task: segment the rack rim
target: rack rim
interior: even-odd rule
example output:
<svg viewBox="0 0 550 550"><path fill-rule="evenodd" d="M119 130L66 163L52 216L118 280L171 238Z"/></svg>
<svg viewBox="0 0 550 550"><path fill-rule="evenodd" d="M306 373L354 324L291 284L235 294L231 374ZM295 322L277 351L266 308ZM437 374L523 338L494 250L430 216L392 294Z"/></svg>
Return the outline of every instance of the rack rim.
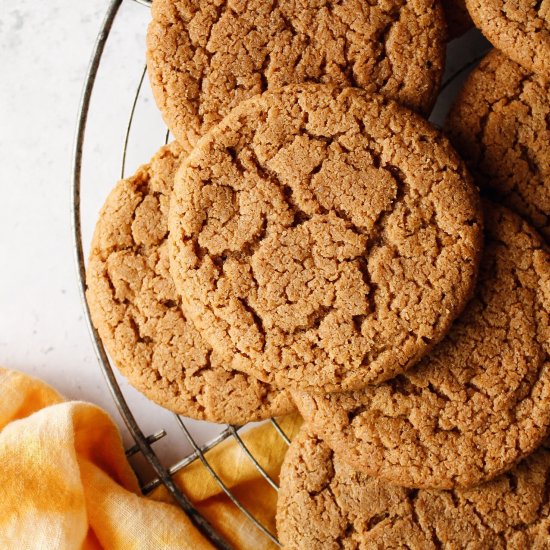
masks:
<svg viewBox="0 0 550 550"><path fill-rule="evenodd" d="M74 256L80 300L85 313L86 325L93 344L94 351L106 381L112 398L126 426L135 442L135 446L152 467L155 473L177 503L200 531L204 535L220 550L232 550L232 546L226 541L200 513L175 483L169 472L157 456L151 445L158 439L146 437L137 422L128 404L116 379L105 349L91 320L90 312L86 297L86 275L81 218L81 181L83 154L87 121L94 87L102 56L118 11L124 0L111 0L94 44L90 60L86 71L77 114L77 121L72 153L71 202L71 223L74 251ZM150 6L148 0L133 0L141 5Z"/></svg>

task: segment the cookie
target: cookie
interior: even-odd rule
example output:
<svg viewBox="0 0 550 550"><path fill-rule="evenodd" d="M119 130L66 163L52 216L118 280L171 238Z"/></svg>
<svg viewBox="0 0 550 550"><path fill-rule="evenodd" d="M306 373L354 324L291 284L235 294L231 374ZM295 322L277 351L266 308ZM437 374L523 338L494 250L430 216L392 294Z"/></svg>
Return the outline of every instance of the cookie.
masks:
<svg viewBox="0 0 550 550"><path fill-rule="evenodd" d="M550 447L542 447L507 474L474 489L445 491L404 489L356 472L329 449L325 443L302 430L289 448L282 467L277 509L277 531L284 548L290 550L385 549L435 550L441 548L479 550L547 550L550 540L550 510L548 490L550 479Z"/></svg>
<svg viewBox="0 0 550 550"><path fill-rule="evenodd" d="M485 203L485 248L475 295L443 341L412 370L384 384L353 393L318 396L297 393L293 396L301 413L323 439L350 464L365 473L399 485L421 488L438 488L471 487L505 472L539 445L550 428L550 256L541 239L522 219L503 207Z"/></svg>
<svg viewBox="0 0 550 550"><path fill-rule="evenodd" d="M457 38L473 27L473 22L466 7L465 0L443 0L441 1L447 25L447 30L449 39Z"/></svg>
<svg viewBox="0 0 550 550"><path fill-rule="evenodd" d="M233 367L279 387L321 391L344 391L387 379L407 369L441 339L472 293L481 244L480 213L477 194L460 159L443 136L419 116L389 100L351 88L342 91L326 85L295 85L250 99L240 105L200 141L177 173L169 217L172 277L184 298L182 306L214 348L231 356Z"/></svg>
<svg viewBox="0 0 550 550"><path fill-rule="evenodd" d="M294 409L287 392L277 390L246 375L224 369L225 363L204 341L193 325L181 312L180 302L169 273L167 234L167 214L174 173L184 153L178 144L174 143L161 149L148 164L140 168L133 177L120 181L109 195L96 226L87 274L87 298L94 324L118 368L131 384L155 402L178 413L197 419L238 424L290 412Z"/></svg>
<svg viewBox="0 0 550 550"><path fill-rule="evenodd" d="M470 75L447 118L446 131L454 145L473 173L478 184L496 200L511 208L530 221L546 239L550 240L550 123L548 119L550 108L550 86L539 77L529 73L497 50L492 50Z"/></svg>
<svg viewBox="0 0 550 550"><path fill-rule="evenodd" d="M465 0L469 13L475 24L495 47L503 51L508 57L528 70L537 73L546 80L550 80L550 3L546 0L541 1L523 0Z"/></svg>
<svg viewBox="0 0 550 550"><path fill-rule="evenodd" d="M445 36L443 13L437 0L388 0L384 2L368 2L364 0L286 0L282 2L259 0L221 2L217 0L154 0L147 38L147 66L154 96L169 128L180 142L192 144L241 101L265 91L289 84L308 82L360 87L370 92L378 91L413 109L428 114L436 98L444 66Z"/></svg>

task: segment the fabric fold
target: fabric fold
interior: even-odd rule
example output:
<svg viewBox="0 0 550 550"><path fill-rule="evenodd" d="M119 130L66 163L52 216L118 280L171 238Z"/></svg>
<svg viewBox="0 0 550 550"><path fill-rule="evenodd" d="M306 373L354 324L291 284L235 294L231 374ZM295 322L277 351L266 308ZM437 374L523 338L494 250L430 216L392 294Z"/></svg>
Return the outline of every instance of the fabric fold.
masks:
<svg viewBox="0 0 550 550"><path fill-rule="evenodd" d="M146 550L153 549L198 550L214 548L210 542L197 530L183 511L171 503L170 494L160 487L149 497L142 496L136 477L126 458L119 430L106 412L94 405L82 402L68 402L56 391L44 383L21 373L0 368L0 458L2 481L0 496L0 547L4 549L103 549ZM174 478L199 510L229 542L238 548L276 548L232 503L201 462L197 459ZM237 442L231 438L207 453L207 460L226 485L252 514L273 533L277 493L266 481ZM271 424L267 423L251 429L242 435L243 442L276 484L287 445ZM280 420L283 429L291 438L301 425L300 416L294 415Z"/></svg>

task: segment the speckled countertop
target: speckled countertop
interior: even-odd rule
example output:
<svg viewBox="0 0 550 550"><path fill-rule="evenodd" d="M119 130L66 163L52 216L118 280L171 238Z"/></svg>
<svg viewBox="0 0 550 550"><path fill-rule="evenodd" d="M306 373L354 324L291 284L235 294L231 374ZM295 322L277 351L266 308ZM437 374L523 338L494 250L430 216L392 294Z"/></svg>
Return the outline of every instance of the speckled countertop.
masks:
<svg viewBox="0 0 550 550"><path fill-rule="evenodd" d="M53 0L48 2L0 0L0 155L1 208L0 223L0 364L43 378L69 397L90 400L113 410L95 361L83 317L76 284L71 237L69 172L76 113L84 74L97 29L108 2L104 0Z"/></svg>

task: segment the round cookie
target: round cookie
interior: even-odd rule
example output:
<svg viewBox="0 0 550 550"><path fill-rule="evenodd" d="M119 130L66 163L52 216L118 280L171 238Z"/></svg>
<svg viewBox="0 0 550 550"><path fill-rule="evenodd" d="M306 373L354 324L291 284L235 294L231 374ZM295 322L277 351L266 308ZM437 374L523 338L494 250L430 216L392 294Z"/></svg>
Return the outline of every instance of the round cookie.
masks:
<svg viewBox="0 0 550 550"><path fill-rule="evenodd" d="M486 228L485 248L475 295L443 341L412 370L382 385L347 394L309 395L302 392L293 395L300 412L318 434L351 465L368 474L402 486L428 488L470 487L492 478L509 469L539 445L550 429L550 255L537 234L519 217L503 207L486 203L484 211Z"/></svg>
<svg viewBox="0 0 550 550"><path fill-rule="evenodd" d="M537 73L546 80L550 80L550 3L546 0L541 1L525 0L465 0L470 15L476 25L493 45L504 52L508 57L521 65L527 70Z"/></svg>
<svg viewBox="0 0 550 550"><path fill-rule="evenodd" d="M442 5L447 25L448 35L449 39L457 38L474 26L466 6L465 0L442 0Z"/></svg>
<svg viewBox="0 0 550 550"><path fill-rule="evenodd" d="M492 50L470 75L447 118L446 130L453 144L467 163L478 184L495 199L527 218L546 239L550 239L550 123L548 119L550 108L550 86L540 78L526 71L497 50Z"/></svg>
<svg viewBox="0 0 550 550"><path fill-rule="evenodd" d="M94 324L121 373L139 390L155 402L178 413L197 419L238 424L288 413L294 409L287 392L277 390L241 373L224 370L225 363L204 341L193 325L181 312L179 299L169 273L167 234L167 213L174 174L184 153L177 143L161 148L148 165L141 167L133 177L120 181L109 195L96 226L87 273L87 298Z"/></svg>
<svg viewBox="0 0 550 550"><path fill-rule="evenodd" d="M241 101L263 92L289 84L308 82L360 87L370 92L378 91L413 109L428 115L437 95L444 66L445 34L443 13L437 0L390 0L375 3L364 0L287 0L280 2L269 0L233 0L224 3L218 0L154 0L152 10L152 18L147 35L147 66L154 96L166 122L178 141L192 144Z"/></svg>
<svg viewBox="0 0 550 550"><path fill-rule="evenodd" d="M446 491L404 489L356 472L329 449L325 443L303 429L289 447L281 472L281 484L277 505L277 528L279 539L286 550L317 550L406 548L412 550L436 550L440 548L479 550L542 550L548 548L550 525L550 507L548 497L548 487L550 480L550 447L542 447L507 474L473 489Z"/></svg>
<svg viewBox="0 0 550 550"><path fill-rule="evenodd" d="M233 367L279 387L332 391L354 390L392 377L411 366L441 339L472 293L481 245L480 212L477 195L464 166L443 135L417 115L387 99L351 88L341 90L323 85L295 85L246 100L203 138L182 165L176 177L169 218L172 276L184 300L182 306L214 348L231 356Z"/></svg>

